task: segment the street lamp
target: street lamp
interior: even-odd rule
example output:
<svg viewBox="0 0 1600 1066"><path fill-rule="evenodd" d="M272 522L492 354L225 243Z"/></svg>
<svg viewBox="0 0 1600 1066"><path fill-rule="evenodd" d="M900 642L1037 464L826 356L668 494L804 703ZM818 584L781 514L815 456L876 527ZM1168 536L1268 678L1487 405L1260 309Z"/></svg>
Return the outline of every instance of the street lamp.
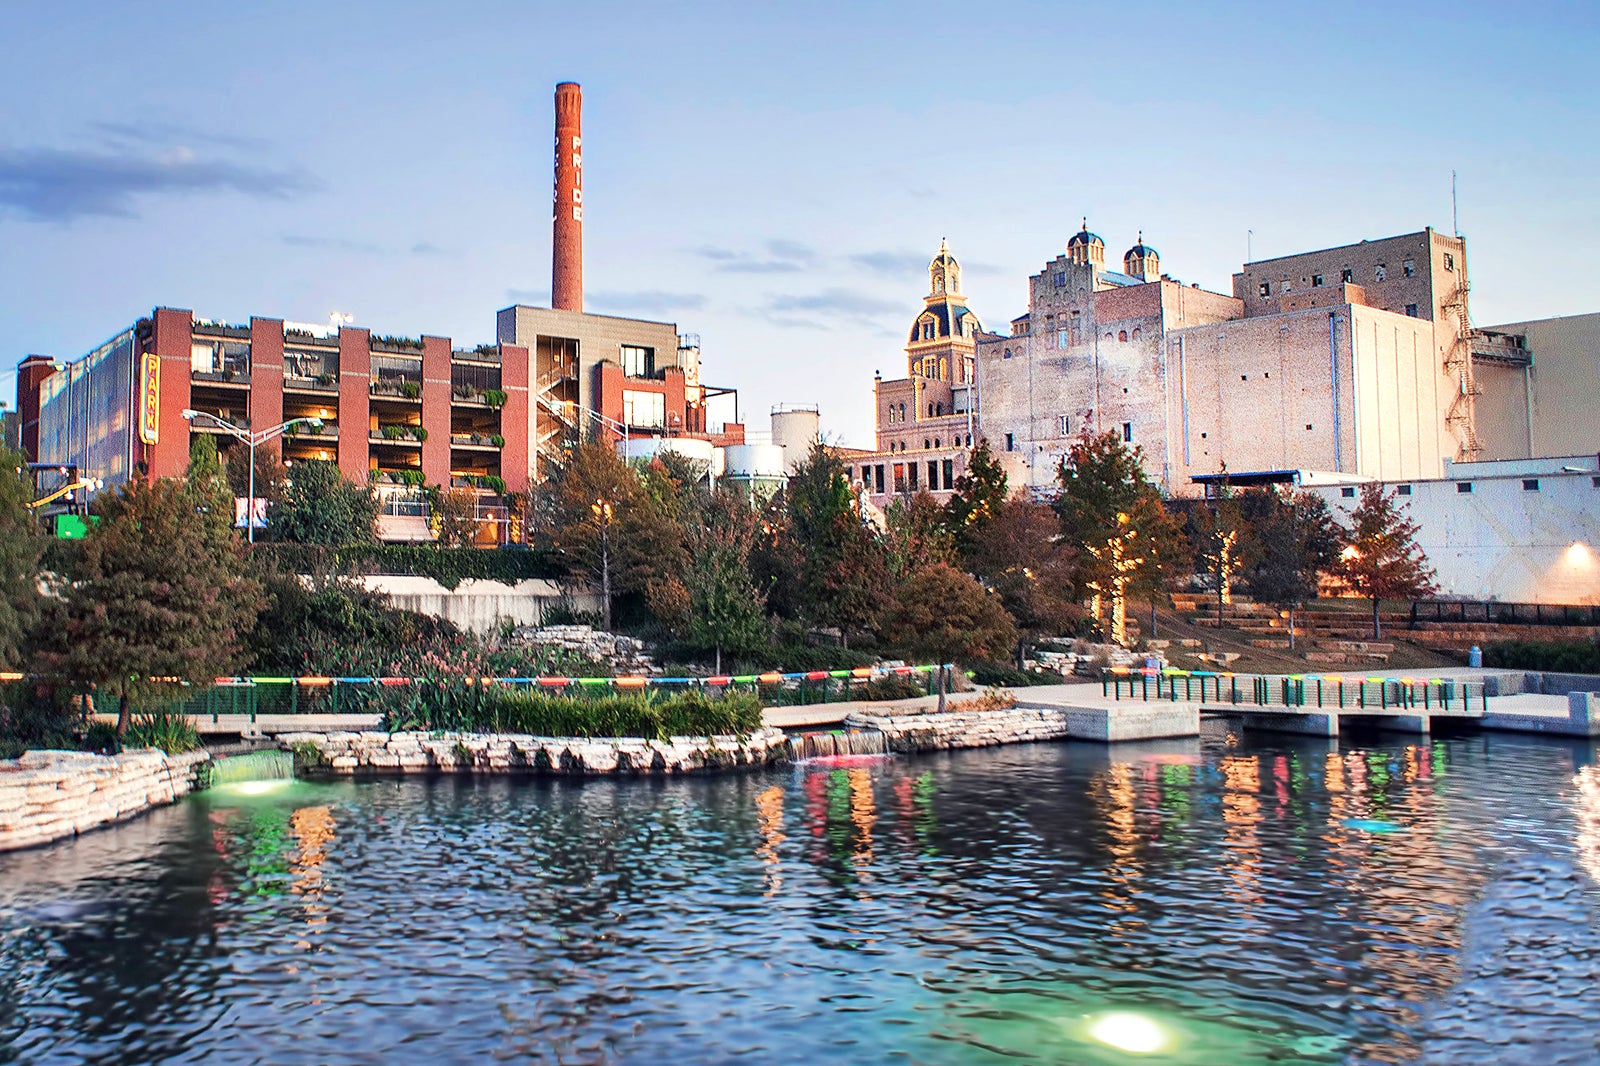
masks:
<svg viewBox="0 0 1600 1066"><path fill-rule="evenodd" d="M209 419L224 431L247 444L249 451L249 476L246 518L247 540L253 544L254 522L254 492L255 472L254 455L256 446L281 435L291 427L302 423L321 428L323 420L316 417L295 418L263 430L252 432L235 425L209 412L185 408L181 413L182 418L191 422L197 418Z"/></svg>

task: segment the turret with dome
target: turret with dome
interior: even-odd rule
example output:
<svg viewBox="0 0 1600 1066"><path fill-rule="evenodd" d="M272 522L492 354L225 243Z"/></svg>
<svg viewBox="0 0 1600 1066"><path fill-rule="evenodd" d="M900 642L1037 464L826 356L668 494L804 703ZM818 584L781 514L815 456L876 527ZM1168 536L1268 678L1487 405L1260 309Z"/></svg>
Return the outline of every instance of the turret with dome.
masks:
<svg viewBox="0 0 1600 1066"><path fill-rule="evenodd" d="M1124 254L1124 273L1140 281L1153 281L1159 279L1159 255L1157 251L1143 243L1142 230L1138 234L1137 242Z"/></svg>
<svg viewBox="0 0 1600 1066"><path fill-rule="evenodd" d="M962 384L971 380L976 334L982 327L976 316L966 305L966 299L961 293L959 261L949 252L947 241L942 239L940 248L929 264L930 291L925 298L925 306L913 323L908 337L907 352L909 371L912 376L941 380L953 384Z"/></svg>
<svg viewBox="0 0 1600 1066"><path fill-rule="evenodd" d="M1085 216L1082 221L1080 231L1072 236L1067 243L1068 258L1075 264L1090 264L1103 271L1105 264L1105 245L1102 237L1087 230L1087 220Z"/></svg>

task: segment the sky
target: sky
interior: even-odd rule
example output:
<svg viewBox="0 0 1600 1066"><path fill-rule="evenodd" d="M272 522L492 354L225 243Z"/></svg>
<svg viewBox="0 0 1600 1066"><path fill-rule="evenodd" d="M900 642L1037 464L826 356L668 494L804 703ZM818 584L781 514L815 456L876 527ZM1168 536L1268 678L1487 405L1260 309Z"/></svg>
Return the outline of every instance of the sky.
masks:
<svg viewBox="0 0 1600 1066"><path fill-rule="evenodd" d="M872 445L872 375L905 376L904 345L941 237L962 263L969 305L992 331L1026 309L1027 278L1060 252L1085 215L1115 263L1141 230L1172 277L1226 293L1249 248L1258 259L1452 224L1451 171L1456 171L1477 325L1600 311L1593 258L1600 249L1599 5L1589 2L1284 5L1213 3L687 3L389 2L101 3L5 4L0 41L0 396L14 397L15 365L30 352L75 359L160 305L241 323L253 315L323 323L336 311L381 334L450 336L458 347L494 340L495 311L516 302L549 305L552 87L565 79L583 84L587 310L668 321L701 337L705 381L740 390L740 415L760 431L773 404L818 405L830 441Z"/></svg>

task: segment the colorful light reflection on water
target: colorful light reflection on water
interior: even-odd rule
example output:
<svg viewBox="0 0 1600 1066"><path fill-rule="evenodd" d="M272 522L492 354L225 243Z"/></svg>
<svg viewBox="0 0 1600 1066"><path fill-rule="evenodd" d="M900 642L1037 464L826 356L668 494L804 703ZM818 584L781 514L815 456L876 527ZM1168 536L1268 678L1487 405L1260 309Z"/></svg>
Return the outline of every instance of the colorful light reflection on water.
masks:
<svg viewBox="0 0 1600 1066"><path fill-rule="evenodd" d="M384 781L221 788L135 822L0 863L0 1058L247 1061L464 1060L501 1056L548 1061L764 1061L1294 1063L1515 1061L1519 1040L1537 1041L1540 1065L1595 1058L1588 1012L1563 1010L1599 977L1600 772L1587 745L1493 737L1364 747L1229 739L1116 747L1041 745L673 782ZM1504 944L1540 950L1541 973L1507 960ZM1511 1057L1473 1059L1480 1043Z"/></svg>

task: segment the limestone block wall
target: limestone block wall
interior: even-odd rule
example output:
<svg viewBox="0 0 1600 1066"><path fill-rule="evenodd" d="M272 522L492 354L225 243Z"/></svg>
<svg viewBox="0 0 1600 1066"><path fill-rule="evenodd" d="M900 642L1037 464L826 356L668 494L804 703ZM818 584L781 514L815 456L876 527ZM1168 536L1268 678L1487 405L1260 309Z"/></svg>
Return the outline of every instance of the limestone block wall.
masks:
<svg viewBox="0 0 1600 1066"><path fill-rule="evenodd" d="M674 775L762 767L788 758L783 731L766 727L750 736L675 737L662 742L640 738L556 738L514 734L341 732L284 734L277 737L282 748L296 752L297 770L314 775L340 775L428 773L531 773L567 776L626 774Z"/></svg>
<svg viewBox="0 0 1600 1066"><path fill-rule="evenodd" d="M886 751L905 753L1065 739L1072 735L1066 713L1055 709L1015 708L1009 710L971 711L954 710L943 713L888 715L859 712L845 717L846 728L878 730L884 734Z"/></svg>
<svg viewBox="0 0 1600 1066"><path fill-rule="evenodd" d="M17 760L0 761L0 852L45 844L136 815L153 807L170 803L201 786L211 754L203 751L170 756L151 748L110 756L68 751L29 751Z"/></svg>

